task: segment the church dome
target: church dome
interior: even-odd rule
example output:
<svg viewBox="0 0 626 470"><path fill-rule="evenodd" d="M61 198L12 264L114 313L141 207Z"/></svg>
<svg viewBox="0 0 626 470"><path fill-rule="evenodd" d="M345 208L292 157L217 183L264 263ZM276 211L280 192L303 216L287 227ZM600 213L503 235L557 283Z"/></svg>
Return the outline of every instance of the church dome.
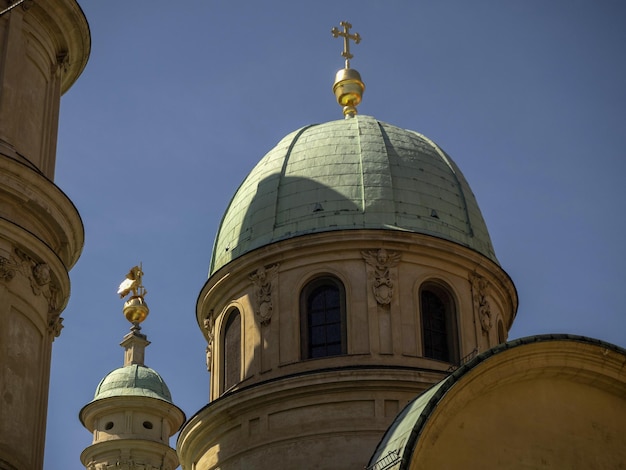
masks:
<svg viewBox="0 0 626 470"><path fill-rule="evenodd" d="M132 364L114 370L104 377L97 388L94 397L94 401L97 400L117 396L140 396L156 398L162 400L172 403L170 391L162 378L157 372L150 368L142 365Z"/></svg>
<svg viewBox="0 0 626 470"><path fill-rule="evenodd" d="M477 251L497 263L491 240L474 195L461 172L449 156L431 140L416 132L399 128L367 116L358 115L351 118L305 127L291 133L281 140L252 170L235 193L224 215L217 233L212 256L210 274L242 255L260 247L286 239L318 232L361 229L376 229L414 232L448 240Z"/></svg>

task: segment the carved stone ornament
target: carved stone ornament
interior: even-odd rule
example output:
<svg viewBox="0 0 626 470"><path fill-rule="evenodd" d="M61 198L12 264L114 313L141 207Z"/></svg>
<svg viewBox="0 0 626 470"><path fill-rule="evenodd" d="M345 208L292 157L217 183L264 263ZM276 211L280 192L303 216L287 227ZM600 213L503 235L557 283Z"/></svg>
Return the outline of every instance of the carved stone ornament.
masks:
<svg viewBox="0 0 626 470"><path fill-rule="evenodd" d="M51 64L51 72L54 77L59 78L68 71L70 63L69 60L69 55L67 51L60 51L56 57L56 61Z"/></svg>
<svg viewBox="0 0 626 470"><path fill-rule="evenodd" d="M48 304L47 321L48 319L48 331L53 339L59 336L63 327L58 306L58 288L52 279L49 265L36 260L21 250L16 248L13 255L9 258L0 256L0 281L9 282L13 280L17 273L28 279L34 296L42 296L47 300Z"/></svg>
<svg viewBox="0 0 626 470"><path fill-rule="evenodd" d="M7 282L12 280L16 274L15 267L12 263L10 259L0 256L0 280Z"/></svg>
<svg viewBox="0 0 626 470"><path fill-rule="evenodd" d="M493 325L491 310L487 297L487 291L489 284L485 278L476 274L470 274L470 280L472 287L474 306L475 309L478 313L480 322L482 329L486 333L490 331Z"/></svg>
<svg viewBox="0 0 626 470"><path fill-rule="evenodd" d="M260 268L249 276L255 287L256 309L256 313L259 318L262 325L267 325L270 323L273 309L271 293L272 293L272 281L276 275L279 265L278 263L270 266Z"/></svg>
<svg viewBox="0 0 626 470"><path fill-rule="evenodd" d="M112 461L104 462L95 462L91 461L86 465L87 470L171 470L170 466L154 466L135 459L123 459L116 459Z"/></svg>
<svg viewBox="0 0 626 470"><path fill-rule="evenodd" d="M212 354L214 338L214 323L215 325L214 311L215 310L211 309L203 321L203 327L206 333L208 340L208 344L206 348L206 366L208 371L211 371L212 358Z"/></svg>
<svg viewBox="0 0 626 470"><path fill-rule="evenodd" d="M34 4L34 0L24 0L21 6L24 11L28 11L33 5Z"/></svg>
<svg viewBox="0 0 626 470"><path fill-rule="evenodd" d="M48 329L48 333L52 336L53 340L61 335L61 331L64 327L62 323L64 319L58 315L55 317L49 318Z"/></svg>
<svg viewBox="0 0 626 470"><path fill-rule="evenodd" d="M394 286L390 269L396 266L399 262L400 258L400 254L388 251L383 248L378 250L362 251L361 253L365 261L372 269L368 276L371 282L373 293L378 304L382 306L389 305L392 301Z"/></svg>

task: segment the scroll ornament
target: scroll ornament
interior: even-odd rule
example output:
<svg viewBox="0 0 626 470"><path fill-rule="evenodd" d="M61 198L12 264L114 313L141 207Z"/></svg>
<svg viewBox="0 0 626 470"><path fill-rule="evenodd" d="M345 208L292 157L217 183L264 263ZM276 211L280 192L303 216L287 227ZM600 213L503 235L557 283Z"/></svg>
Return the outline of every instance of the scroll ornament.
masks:
<svg viewBox="0 0 626 470"><path fill-rule="evenodd" d="M206 363L207 371L211 372L212 356L214 337L214 326L215 322L214 315L214 311L215 310L211 309L203 321L203 327L206 333L208 342L206 349Z"/></svg>
<svg viewBox="0 0 626 470"><path fill-rule="evenodd" d="M489 332L493 325L491 310L490 305L487 299L487 291L489 284L485 278L476 274L471 274L470 281L472 285L474 305L476 310L478 313L482 329L485 332Z"/></svg>
<svg viewBox="0 0 626 470"><path fill-rule="evenodd" d="M275 264L268 267L261 267L249 276L250 280L254 283L255 288L256 306L256 313L259 317L262 325L267 325L270 323L273 310L272 297L271 298L272 288L272 281L276 275L279 265L280 264Z"/></svg>

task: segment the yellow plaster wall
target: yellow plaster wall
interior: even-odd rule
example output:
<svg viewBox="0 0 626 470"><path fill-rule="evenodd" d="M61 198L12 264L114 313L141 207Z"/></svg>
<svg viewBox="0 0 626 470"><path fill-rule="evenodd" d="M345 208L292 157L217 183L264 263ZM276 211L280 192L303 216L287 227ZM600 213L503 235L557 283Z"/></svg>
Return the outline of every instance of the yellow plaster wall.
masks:
<svg viewBox="0 0 626 470"><path fill-rule="evenodd" d="M626 469L626 379L623 356L600 346L561 341L540 344L528 344L500 353L473 368L448 390L429 417L418 440L410 465L410 470L463 468L468 469L502 468L509 469Z"/></svg>

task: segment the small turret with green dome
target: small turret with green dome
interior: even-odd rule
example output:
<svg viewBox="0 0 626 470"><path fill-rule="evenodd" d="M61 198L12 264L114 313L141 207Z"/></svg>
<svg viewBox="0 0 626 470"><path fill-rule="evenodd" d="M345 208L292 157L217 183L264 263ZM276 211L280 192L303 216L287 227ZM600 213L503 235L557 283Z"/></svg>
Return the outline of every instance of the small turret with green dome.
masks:
<svg viewBox="0 0 626 470"><path fill-rule="evenodd" d="M92 445L86 448L81 455L81 460L87 469L94 470L124 463L129 470L148 468L161 468L165 470L174 470L178 465L178 459L174 450L169 445L169 439L180 427L185 420L185 414L173 403L170 391L160 374L144 364L145 349L150 343L141 331L140 323L148 316L149 310L144 298L146 291L142 283L143 270L141 266L134 266L120 286L118 293L123 298L131 294L123 308L124 315L132 324L131 331L125 336L120 344L125 350L124 365L107 374L97 386L93 400L81 410L79 416L82 423L94 435Z"/></svg>

